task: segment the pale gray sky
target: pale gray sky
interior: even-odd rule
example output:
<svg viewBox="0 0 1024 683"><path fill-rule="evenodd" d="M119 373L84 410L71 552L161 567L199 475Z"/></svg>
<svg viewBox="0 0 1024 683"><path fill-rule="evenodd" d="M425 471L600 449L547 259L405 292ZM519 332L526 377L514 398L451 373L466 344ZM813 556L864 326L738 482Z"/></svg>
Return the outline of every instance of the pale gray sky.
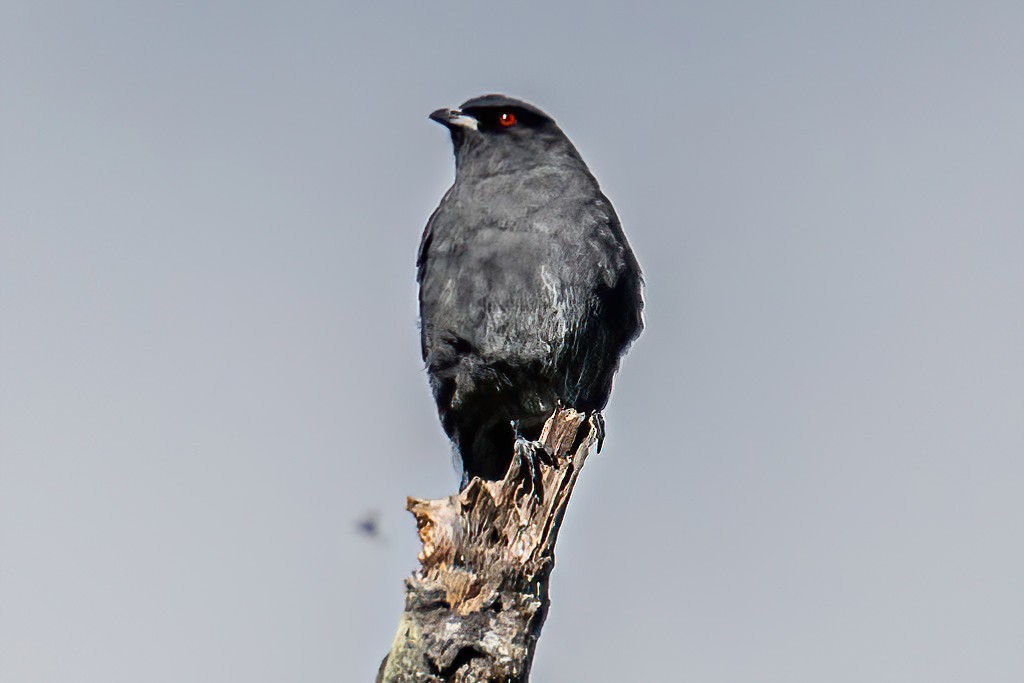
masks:
<svg viewBox="0 0 1024 683"><path fill-rule="evenodd" d="M457 483L418 358L413 261L423 224L453 176L449 142L427 113L488 91L524 97L550 112L574 140L616 207L648 278L648 329L625 363L609 410L607 449L588 463L561 535L552 611L537 653L535 681L1020 682L1024 677L1024 6L1020 2L634 3L53 2L8 0L0 11L0 676L5 683L370 681L391 640L418 545L404 496L445 496ZM381 515L382 539L361 537L354 523L373 509Z"/></svg>

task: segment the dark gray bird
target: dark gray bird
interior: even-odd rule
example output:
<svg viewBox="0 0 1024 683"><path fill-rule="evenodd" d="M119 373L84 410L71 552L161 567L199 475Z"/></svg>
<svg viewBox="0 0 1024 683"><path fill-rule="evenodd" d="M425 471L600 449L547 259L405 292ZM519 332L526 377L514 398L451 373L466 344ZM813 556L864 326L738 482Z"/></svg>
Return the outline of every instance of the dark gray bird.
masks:
<svg viewBox="0 0 1024 683"><path fill-rule="evenodd" d="M429 116L450 130L456 165L456 179L427 223L417 258L422 351L442 425L462 460L464 485L474 476L492 480L505 476L517 436L535 440L544 422L559 405L595 412L606 406L619 359L642 329L641 269L629 247L614 210L572 143L548 115L527 103L501 95L487 95L466 101L459 109L439 109Z"/></svg>

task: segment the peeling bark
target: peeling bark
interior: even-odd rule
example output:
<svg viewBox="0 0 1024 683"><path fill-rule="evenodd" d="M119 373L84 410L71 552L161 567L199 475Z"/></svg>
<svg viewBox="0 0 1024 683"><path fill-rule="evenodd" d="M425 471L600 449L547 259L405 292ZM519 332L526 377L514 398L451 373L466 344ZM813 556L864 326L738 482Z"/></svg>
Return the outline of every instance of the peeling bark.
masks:
<svg viewBox="0 0 1024 683"><path fill-rule="evenodd" d="M406 582L406 605L390 652L381 664L376 683L525 683L549 605L548 586L557 535L576 480L589 453L602 437L603 425L600 414L587 415L564 408L549 418L537 443L518 440L508 474L500 481L473 479L461 493L438 500L408 499L407 508L415 516L423 548L419 556L421 566Z"/></svg>

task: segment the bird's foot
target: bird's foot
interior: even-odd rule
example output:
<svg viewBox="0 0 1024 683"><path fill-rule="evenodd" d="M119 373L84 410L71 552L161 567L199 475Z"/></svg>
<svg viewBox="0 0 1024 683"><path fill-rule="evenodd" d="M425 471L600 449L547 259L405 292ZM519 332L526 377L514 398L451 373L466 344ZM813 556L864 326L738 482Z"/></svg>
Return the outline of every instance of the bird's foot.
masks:
<svg viewBox="0 0 1024 683"><path fill-rule="evenodd" d="M527 439L519 433L518 421L512 421L515 437L515 450L519 458L521 476L538 497L542 496L542 474L541 463L552 467L555 463L553 457L540 441Z"/></svg>
<svg viewBox="0 0 1024 683"><path fill-rule="evenodd" d="M597 437L596 452L600 454L606 435L605 421L603 415L600 411L594 411L590 413L590 421L597 431Z"/></svg>
<svg viewBox="0 0 1024 683"><path fill-rule="evenodd" d="M532 440L525 437L521 432L519 420L512 420L511 424L513 431L517 450L529 451L532 458L538 459L539 461L551 466L555 465L554 457L546 448L540 440Z"/></svg>
<svg viewBox="0 0 1024 683"><path fill-rule="evenodd" d="M545 451L539 443L522 438L518 438L516 444L516 449L519 465L519 472L518 476L525 489L532 492L538 499L543 497L543 474L541 466L542 458Z"/></svg>

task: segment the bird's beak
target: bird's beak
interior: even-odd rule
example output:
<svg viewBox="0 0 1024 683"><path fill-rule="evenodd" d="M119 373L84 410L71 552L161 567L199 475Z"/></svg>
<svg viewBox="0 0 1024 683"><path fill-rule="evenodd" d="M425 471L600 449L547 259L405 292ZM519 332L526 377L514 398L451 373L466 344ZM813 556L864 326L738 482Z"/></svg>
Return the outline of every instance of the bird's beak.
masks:
<svg viewBox="0 0 1024 683"><path fill-rule="evenodd" d="M465 113L458 109L451 109L443 108L435 111L430 114L429 118L452 130L456 127L460 127L473 130L478 130L478 120L472 116Z"/></svg>

